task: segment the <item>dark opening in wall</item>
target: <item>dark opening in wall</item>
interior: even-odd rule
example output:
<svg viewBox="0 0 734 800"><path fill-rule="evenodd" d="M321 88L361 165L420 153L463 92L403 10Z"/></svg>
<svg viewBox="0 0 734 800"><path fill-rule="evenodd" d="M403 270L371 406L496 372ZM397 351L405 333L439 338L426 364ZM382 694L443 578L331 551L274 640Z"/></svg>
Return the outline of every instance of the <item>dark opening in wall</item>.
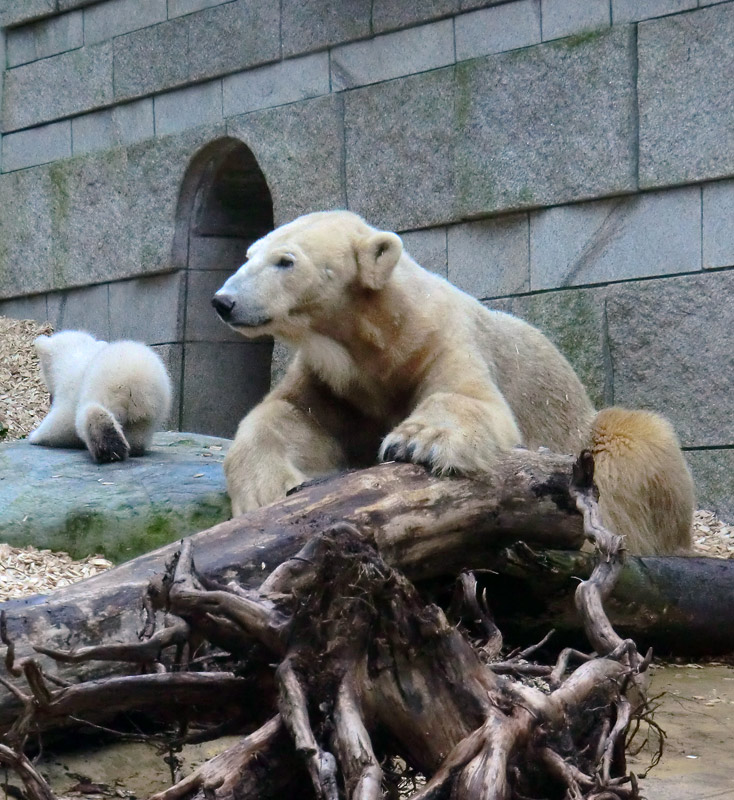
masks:
<svg viewBox="0 0 734 800"><path fill-rule="evenodd" d="M248 342L221 322L211 306L211 297L231 273L243 263L248 245L274 228L272 198L264 175L250 149L238 139L224 138L208 144L192 159L180 195L175 251L176 260L186 269L179 418L181 430L232 437L239 421L267 392L270 385L271 341Z"/></svg>

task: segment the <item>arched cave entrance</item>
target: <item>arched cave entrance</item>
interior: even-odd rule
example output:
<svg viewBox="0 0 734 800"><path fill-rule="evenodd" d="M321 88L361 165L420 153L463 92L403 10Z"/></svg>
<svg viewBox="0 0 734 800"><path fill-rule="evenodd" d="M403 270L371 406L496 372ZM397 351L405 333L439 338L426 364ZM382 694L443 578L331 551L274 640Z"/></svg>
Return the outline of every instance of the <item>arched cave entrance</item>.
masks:
<svg viewBox="0 0 734 800"><path fill-rule="evenodd" d="M269 390L272 341L248 342L220 322L211 305L211 297L224 281L244 260L248 245L274 228L272 198L264 176L251 151L239 139L223 138L207 145L193 157L183 183L179 203L174 253L176 260L185 270L183 309L182 360L180 376L179 423L182 430L232 437L239 421Z"/></svg>

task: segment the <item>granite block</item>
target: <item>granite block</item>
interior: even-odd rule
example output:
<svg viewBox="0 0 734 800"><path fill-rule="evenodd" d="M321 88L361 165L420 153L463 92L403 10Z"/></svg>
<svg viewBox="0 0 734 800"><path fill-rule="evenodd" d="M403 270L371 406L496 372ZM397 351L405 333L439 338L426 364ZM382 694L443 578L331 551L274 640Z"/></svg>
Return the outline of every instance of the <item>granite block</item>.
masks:
<svg viewBox="0 0 734 800"><path fill-rule="evenodd" d="M609 0L541 0L542 5L543 37L544 41L600 29L611 25Z"/></svg>
<svg viewBox="0 0 734 800"><path fill-rule="evenodd" d="M286 57L315 50L323 49L329 46L369 36L371 32L371 16L372 0L282 0L282 55Z"/></svg>
<svg viewBox="0 0 734 800"><path fill-rule="evenodd" d="M56 332L63 330L82 330L88 332L97 339L110 340L110 314L108 288L107 284L102 284L51 293L47 295L47 310L48 320Z"/></svg>
<svg viewBox="0 0 734 800"><path fill-rule="evenodd" d="M675 13L695 8L698 0L646 0L642 2L638 0L611 0L611 9L613 24L627 23Z"/></svg>
<svg viewBox="0 0 734 800"><path fill-rule="evenodd" d="M71 136L71 123L67 121L53 123L6 135L2 137L2 172L8 172L50 162L70 156L72 151Z"/></svg>
<svg viewBox="0 0 734 800"><path fill-rule="evenodd" d="M255 110L291 103L329 93L330 89L329 68L329 58L327 53L318 53L299 58L291 59L233 75L225 77L223 81L223 111L225 118Z"/></svg>
<svg viewBox="0 0 734 800"><path fill-rule="evenodd" d="M106 0L106 2L93 5L84 10L84 40L87 45L97 42L108 40L131 31L151 26L167 20L166 0Z"/></svg>
<svg viewBox="0 0 734 800"><path fill-rule="evenodd" d="M250 148L265 176L272 195L275 224L279 225L307 212L334 208L345 208L343 104L341 96L332 95L303 101L286 106L254 112L231 118L227 123L228 135L241 140Z"/></svg>
<svg viewBox="0 0 734 800"><path fill-rule="evenodd" d="M232 438L239 422L251 408L259 402L269 389L272 342L213 343L205 342L190 342L185 345L183 373L183 398L181 423L184 430Z"/></svg>
<svg viewBox="0 0 734 800"><path fill-rule="evenodd" d="M608 288L607 311L609 349L613 366L615 403L660 411L672 421L684 445L689 447L714 446L734 443L734 394L731 389L731 377L734 373L734 349L731 345L731 332L734 328L734 271L721 271L617 285Z"/></svg>
<svg viewBox="0 0 734 800"><path fill-rule="evenodd" d="M365 41L356 42L333 48L331 52L331 66L332 90L338 91L379 82L406 75L422 72L451 64L454 60L453 20L445 20L379 36Z"/></svg>
<svg viewBox="0 0 734 800"><path fill-rule="evenodd" d="M448 279L462 290L478 298L494 297L525 292L530 289L529 245L528 238L529 221L527 213L469 223L450 226L448 230Z"/></svg>
<svg viewBox="0 0 734 800"><path fill-rule="evenodd" d="M211 299L217 291L231 274L231 270L188 270L187 277L185 341L190 342L222 342L226 341L243 342L243 337L231 328L221 321L211 305Z"/></svg>
<svg viewBox="0 0 734 800"><path fill-rule="evenodd" d="M156 96L154 99L155 135L163 136L177 133L203 125L218 123L223 119L222 108L222 83L220 79L202 84L187 87Z"/></svg>
<svg viewBox="0 0 734 800"><path fill-rule="evenodd" d="M703 197L703 268L734 267L734 180L729 180L707 184L702 187Z"/></svg>
<svg viewBox="0 0 734 800"><path fill-rule="evenodd" d="M454 119L456 98L453 67L351 91L346 94L345 106L347 195L350 209L362 215L372 224L394 230L428 227L446 222L455 204L455 192L453 158L457 134Z"/></svg>
<svg viewBox="0 0 734 800"><path fill-rule="evenodd" d="M459 9L459 0L403 0L399 3L392 0L374 0L372 7L372 27L374 32L378 33L414 25L456 13Z"/></svg>
<svg viewBox="0 0 734 800"><path fill-rule="evenodd" d="M459 61L537 44L541 41L541 23L540 0L521 0L503 5L481 9L460 15L455 18L456 44L456 59Z"/></svg>
<svg viewBox="0 0 734 800"><path fill-rule="evenodd" d="M131 339L153 345L181 342L183 333L185 273L181 271L172 273L109 283L109 298L110 336L112 340Z"/></svg>
<svg viewBox="0 0 734 800"><path fill-rule="evenodd" d="M237 0L232 3L209 8L184 18L188 24L190 80L198 80L240 70L280 58L280 5L269 0Z"/></svg>
<svg viewBox="0 0 734 800"><path fill-rule="evenodd" d="M83 46L84 38L82 11L77 11L37 22L33 24L9 30L6 35L7 68L12 68L19 65L65 52Z"/></svg>
<svg viewBox="0 0 734 800"><path fill-rule="evenodd" d="M412 231L400 234L405 251L421 266L438 274L445 278L448 277L447 227L439 227L428 229Z"/></svg>
<svg viewBox="0 0 734 800"><path fill-rule="evenodd" d="M552 208L531 213L530 234L531 260L531 288L535 290L622 280L693 271L701 268L701 203L699 186Z"/></svg>
<svg viewBox="0 0 734 800"><path fill-rule="evenodd" d="M71 119L73 156L134 143L153 137L154 129L153 98L146 98L141 100L114 106L113 108L87 114Z"/></svg>
<svg viewBox="0 0 734 800"><path fill-rule="evenodd" d="M689 13L642 23L638 26L639 178L641 187L655 187L731 176L734 172L734 60L731 50L734 39L734 3L726 3Z"/></svg>
<svg viewBox="0 0 734 800"><path fill-rule="evenodd" d="M555 204L630 191L636 189L636 141L634 32L626 27L562 40L457 64L457 88L454 96L457 129L455 167L456 211L462 216L475 216L489 212Z"/></svg>
<svg viewBox="0 0 734 800"><path fill-rule="evenodd" d="M110 104L113 100L112 83L112 71L113 63L111 43L104 43L74 50L17 67L5 72L3 106L3 124L6 131L29 126ZM27 102L32 95L34 102Z"/></svg>

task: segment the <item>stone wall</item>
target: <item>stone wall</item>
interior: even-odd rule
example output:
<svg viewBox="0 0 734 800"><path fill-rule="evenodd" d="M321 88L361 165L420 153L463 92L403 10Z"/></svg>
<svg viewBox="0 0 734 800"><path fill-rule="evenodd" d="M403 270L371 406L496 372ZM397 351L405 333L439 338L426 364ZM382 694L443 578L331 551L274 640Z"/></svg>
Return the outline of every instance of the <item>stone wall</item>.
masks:
<svg viewBox="0 0 734 800"><path fill-rule="evenodd" d="M734 517L734 2L697 0L176 0L0 0L6 68L2 77L0 212L0 313L49 320L57 326L81 326L108 337L136 336L160 348L169 361L180 393L174 425L231 435L236 419L266 390L270 345L235 340L209 313L209 295L257 233L307 211L345 206L401 234L414 257L491 306L511 310L543 328L571 358L598 404L616 402L660 410L675 422L697 480L701 503Z"/></svg>

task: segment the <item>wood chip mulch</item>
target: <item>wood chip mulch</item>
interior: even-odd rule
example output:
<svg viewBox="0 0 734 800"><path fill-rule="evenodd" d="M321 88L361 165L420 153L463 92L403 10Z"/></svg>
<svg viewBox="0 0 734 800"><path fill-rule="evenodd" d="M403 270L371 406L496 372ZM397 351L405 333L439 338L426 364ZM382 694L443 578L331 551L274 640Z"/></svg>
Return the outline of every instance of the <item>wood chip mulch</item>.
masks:
<svg viewBox="0 0 734 800"><path fill-rule="evenodd" d="M11 319L0 316L0 441L7 441L23 437L39 424L49 410L49 395L41 378L38 360L32 344L37 335L53 333L53 328L48 324L39 324L33 321Z"/></svg>

